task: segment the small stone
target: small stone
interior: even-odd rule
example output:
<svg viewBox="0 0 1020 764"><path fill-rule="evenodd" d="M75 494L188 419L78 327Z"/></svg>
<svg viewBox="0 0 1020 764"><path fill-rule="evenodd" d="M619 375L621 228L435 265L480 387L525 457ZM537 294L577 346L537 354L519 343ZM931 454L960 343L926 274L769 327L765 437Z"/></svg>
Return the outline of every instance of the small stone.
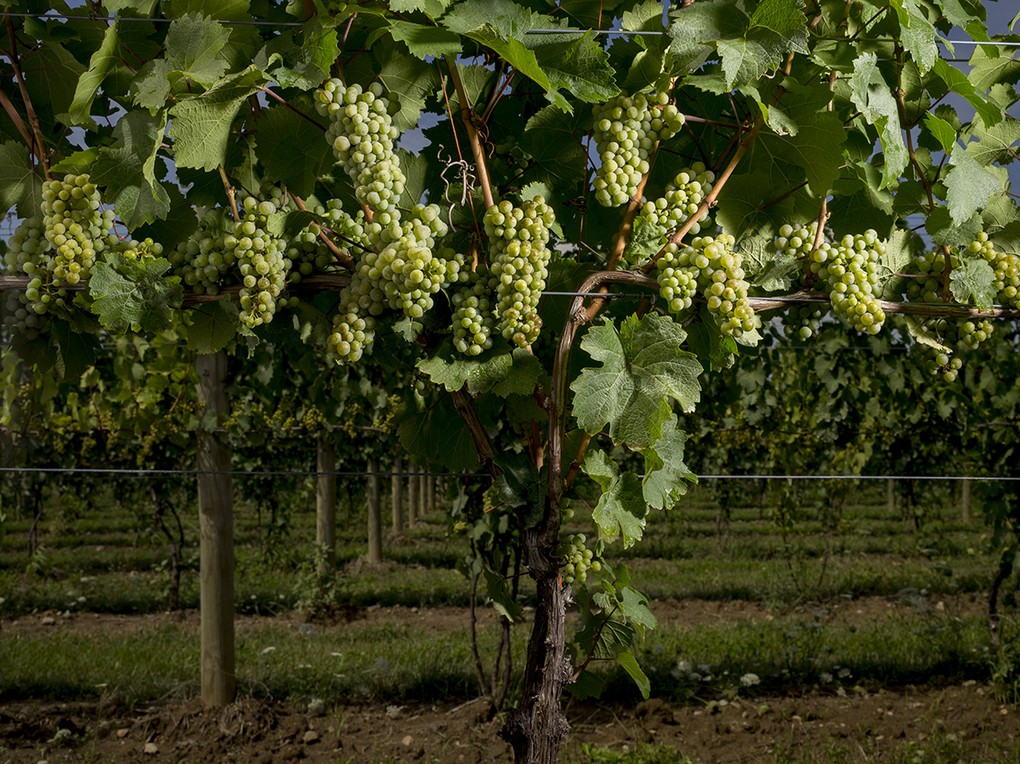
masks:
<svg viewBox="0 0 1020 764"><path fill-rule="evenodd" d="M41 619L41 625L45 626L54 625L56 624L56 619L51 616L46 616Z"/></svg>
<svg viewBox="0 0 1020 764"><path fill-rule="evenodd" d="M326 706L324 700L317 698L312 698L309 702L307 708L307 713L311 716L315 717L322 716L325 712Z"/></svg>
<svg viewBox="0 0 1020 764"><path fill-rule="evenodd" d="M116 736L121 739L125 738L130 732L129 728L121 728L116 731Z"/></svg>
<svg viewBox="0 0 1020 764"><path fill-rule="evenodd" d="M945 612L945 605L943 601L938 601L934 608L936 612L941 613Z"/></svg>
<svg viewBox="0 0 1020 764"><path fill-rule="evenodd" d="M401 742L404 747L410 747L413 743L413 738L410 734L403 737Z"/></svg>
<svg viewBox="0 0 1020 764"><path fill-rule="evenodd" d="M314 730L308 730L303 736L302 740L306 744L313 743L319 740L319 734Z"/></svg>
<svg viewBox="0 0 1020 764"><path fill-rule="evenodd" d="M143 753L147 755L153 755L158 753L159 749L157 745L153 742L149 742L144 745L143 749Z"/></svg>

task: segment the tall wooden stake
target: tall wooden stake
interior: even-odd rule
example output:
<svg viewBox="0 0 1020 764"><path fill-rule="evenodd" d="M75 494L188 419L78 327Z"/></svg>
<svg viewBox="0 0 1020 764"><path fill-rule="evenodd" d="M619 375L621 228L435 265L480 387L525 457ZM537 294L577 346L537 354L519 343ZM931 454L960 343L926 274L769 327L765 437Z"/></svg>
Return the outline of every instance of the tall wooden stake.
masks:
<svg viewBox="0 0 1020 764"><path fill-rule="evenodd" d="M200 617L201 639L201 698L205 704L216 707L223 706L233 701L236 693L234 638L234 582L231 452L229 445L218 428L211 431L199 429L198 438L198 486L200 525ZM228 409L224 384L227 363L225 352L199 355L197 359L199 412L212 411L218 424L228 415Z"/></svg>
<svg viewBox="0 0 1020 764"><path fill-rule="evenodd" d="M367 465L368 474L367 485L368 541L368 552L367 559L370 564L378 564L382 562L381 525L380 494L380 484L376 459L369 459Z"/></svg>
<svg viewBox="0 0 1020 764"><path fill-rule="evenodd" d="M318 563L317 573L320 580L325 580L334 573L336 561L336 496L335 447L325 435L320 435L317 442L316 516L316 542L321 554Z"/></svg>
<svg viewBox="0 0 1020 764"><path fill-rule="evenodd" d="M394 536L400 535L403 530L403 474L403 460L398 457L394 462L392 467L391 486L391 529Z"/></svg>

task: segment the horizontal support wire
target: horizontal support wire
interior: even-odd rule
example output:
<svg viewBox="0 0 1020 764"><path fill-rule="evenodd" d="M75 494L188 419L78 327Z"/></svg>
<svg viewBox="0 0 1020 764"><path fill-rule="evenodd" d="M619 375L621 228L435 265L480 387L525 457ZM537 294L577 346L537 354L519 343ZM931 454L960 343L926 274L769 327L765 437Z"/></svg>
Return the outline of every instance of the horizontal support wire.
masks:
<svg viewBox="0 0 1020 764"><path fill-rule="evenodd" d="M336 471L332 472L268 470L264 471L251 470L143 469L109 468L12 467L1 467L0 473L15 474L35 473L42 474L76 474L123 475L141 478L146 476L219 475L258 477L277 477L292 476L317 477L330 475L340 477L396 476L400 477L425 476L460 478L477 478L490 477L489 473L441 473L421 471ZM921 481L961 481L968 480L984 482L1020 482L1020 476L934 475L873 475L739 474L708 474L696 476L698 481L709 480L824 480L875 481L880 480Z"/></svg>
<svg viewBox="0 0 1020 764"><path fill-rule="evenodd" d="M46 19L57 21L65 20L88 21L112 23L117 21L159 23L171 23L178 19L170 18L150 18L146 17L63 14L52 12L42 13L2 11L0 17ZM525 35L582 35L586 34L632 36L669 36L668 31L578 28L533 28L524 32ZM283 28L304 26L305 22L216 19L221 24L231 26L256 26ZM1020 42L958 40L936 38L937 43L945 45L987 45L999 47L1020 47ZM866 42L894 41L890 38L878 40L862 40ZM861 40L851 40L845 37L845 41L861 42Z"/></svg>

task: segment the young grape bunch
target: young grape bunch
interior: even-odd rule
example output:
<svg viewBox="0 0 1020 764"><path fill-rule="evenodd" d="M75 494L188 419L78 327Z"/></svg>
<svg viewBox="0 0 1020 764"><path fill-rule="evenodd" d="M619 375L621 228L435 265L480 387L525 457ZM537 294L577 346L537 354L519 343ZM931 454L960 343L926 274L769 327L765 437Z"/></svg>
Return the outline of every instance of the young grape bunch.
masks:
<svg viewBox="0 0 1020 764"><path fill-rule="evenodd" d="M555 222L554 213L540 195L516 207L506 199L488 209L484 218L485 230L489 240L490 275L495 283L496 297L495 310L496 328L506 340L519 347L528 347L538 338L541 327L541 320L537 311L542 292L545 288L551 254L548 244L550 227Z"/></svg>
<svg viewBox="0 0 1020 764"><path fill-rule="evenodd" d="M885 250L885 243L879 239L875 231L870 229L863 234L845 236L836 244L822 243L819 248L811 252L811 270L819 278L819 283L828 290L834 313L857 331L874 335L880 332L885 320L885 314L876 293L878 289L878 269L880 260Z"/></svg>
<svg viewBox="0 0 1020 764"><path fill-rule="evenodd" d="M41 203L42 221L46 238L53 248L48 266L54 286L75 285L87 277L96 261L97 253L105 247L106 239L113 227L114 212L102 210L98 189L87 174L68 174L61 178L43 182Z"/></svg>
<svg viewBox="0 0 1020 764"><path fill-rule="evenodd" d="M451 296L453 340L454 347L461 353L470 356L477 356L493 346L492 335L496 328L496 322L492 307L491 297L496 289L488 273L468 272L469 276L467 285L453 292Z"/></svg>
<svg viewBox="0 0 1020 764"><path fill-rule="evenodd" d="M229 213L222 208L211 208L201 214L197 228L189 237L168 253L170 262L185 284L197 294L218 294L232 272L235 264L234 250L226 247L225 242L228 233L232 233L233 222L228 218Z"/></svg>
<svg viewBox="0 0 1020 764"><path fill-rule="evenodd" d="M660 275L667 277L667 289L663 290L660 281L660 294L670 301L670 310L675 314L690 307L693 296L690 280L694 279L696 288L705 299L709 310L716 318L722 333L737 339L759 327L760 319L754 312L747 295L748 283L745 279L739 252L734 250L735 238L727 234L719 234L714 237L695 237L690 244L680 247L671 243L658 263ZM681 311L673 309L682 306Z"/></svg>
<svg viewBox="0 0 1020 764"><path fill-rule="evenodd" d="M42 217L32 217L22 221L8 241L6 251L3 256L4 270L11 274L28 276L30 280L26 290L10 290L5 293L3 319L4 327L26 339L35 339L44 324L44 316L55 304L62 303L65 290L53 288L49 276L47 265L51 258L52 245L45 237Z"/></svg>
<svg viewBox="0 0 1020 764"><path fill-rule="evenodd" d="M285 256L285 243L267 230L268 217L276 213L276 207L272 202L259 200L253 197L246 197L243 202L243 218L234 223L232 235L225 236L225 248L231 251L242 280L239 296L240 306L239 318L245 327L252 329L271 321L277 309L277 300L284 288L291 263Z"/></svg>
<svg viewBox="0 0 1020 764"><path fill-rule="evenodd" d="M375 221L382 230L400 221L400 212L397 203L404 191L406 179L394 151L394 142L399 135L388 112L389 102L383 95L382 85L377 82L364 89L357 83L346 86L341 80L333 78L327 81L315 94L318 112L330 120L327 136L337 158L353 181L357 200L375 212Z"/></svg>
<svg viewBox="0 0 1020 764"><path fill-rule="evenodd" d="M810 262L818 225L816 220L807 225L794 225L787 223L780 227L772 243L772 249L776 254ZM787 333L805 341L814 336L819 328L823 313L822 309L814 306L797 306L789 309L784 324Z"/></svg>
<svg viewBox="0 0 1020 764"><path fill-rule="evenodd" d="M660 92L650 96L640 93L633 96L619 96L594 108L594 133L600 164L596 171L594 182L596 200L604 207L619 207L636 195L641 179L649 170L651 153L657 142L671 138L684 125L684 117L670 101L668 93Z"/></svg>
<svg viewBox="0 0 1020 764"><path fill-rule="evenodd" d="M659 252L667 243L671 234L687 222L698 210L706 195L711 191L715 176L703 163L698 162L678 173L668 185L663 197L646 201L634 220L634 231L620 264L620 268L635 268L648 254ZM696 235L701 232L701 223L708 219L709 215L707 208L689 230L689 234Z"/></svg>
<svg viewBox="0 0 1020 764"><path fill-rule="evenodd" d="M601 569L601 562L594 558L594 552L586 546L586 535L579 533L567 535L560 545L560 555L563 560L561 570L563 582L568 585L583 584L586 580L589 570L598 573Z"/></svg>
<svg viewBox="0 0 1020 764"><path fill-rule="evenodd" d="M970 243L966 249L967 255L971 257L980 256L992 267L994 274L994 287L996 291L996 301L1020 310L1020 256L1014 253L997 250L989 239L987 232L981 231L974 241Z"/></svg>

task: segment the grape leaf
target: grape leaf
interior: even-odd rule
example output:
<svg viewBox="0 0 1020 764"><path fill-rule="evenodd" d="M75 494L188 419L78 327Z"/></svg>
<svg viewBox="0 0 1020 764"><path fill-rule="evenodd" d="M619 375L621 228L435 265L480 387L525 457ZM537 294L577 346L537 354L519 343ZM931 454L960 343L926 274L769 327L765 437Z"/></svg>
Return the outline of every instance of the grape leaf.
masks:
<svg viewBox="0 0 1020 764"><path fill-rule="evenodd" d="M35 169L28 150L24 144L13 142L2 142L0 146L0 206L5 216L12 207L17 206L18 214L22 217L31 217L38 208L38 190L41 184L41 179L35 175Z"/></svg>
<svg viewBox="0 0 1020 764"><path fill-rule="evenodd" d="M946 176L947 200L953 224L958 225L969 219L972 215L986 205L992 195L1002 190L1002 182L989 172L962 147L956 146L951 155L952 168Z"/></svg>
<svg viewBox="0 0 1020 764"><path fill-rule="evenodd" d="M272 177L287 186L288 190L301 196L309 196L313 191L318 177L327 174L335 161L329 143L323 136L323 130L294 111L281 107L276 107L262 112L256 137L255 155Z"/></svg>
<svg viewBox="0 0 1020 764"><path fill-rule="evenodd" d="M614 324L605 324L591 328L580 345L594 360L602 362L601 368L586 368L570 387L575 393L573 411L580 426L590 433L597 434L607 423L613 441L638 448L646 447L660 438L663 424L672 417L670 399L677 401L684 411L691 411L700 397L700 386L697 378L703 369L693 354L680 349L686 335L684 329L667 316L649 314L639 319L633 315L625 318L618 333Z"/></svg>
<svg viewBox="0 0 1020 764"><path fill-rule="evenodd" d="M239 324L238 304L231 300L219 300L215 302L203 304L186 313L191 318L186 330L188 348L202 354L214 353L225 348L236 335Z"/></svg>
<svg viewBox="0 0 1020 764"><path fill-rule="evenodd" d="M761 140L772 151L796 162L805 172L809 187L817 196L825 196L839 176L844 160L842 148L846 140L846 131L839 116L832 112L822 110L815 113L812 117L799 120L797 134L786 136L764 134Z"/></svg>
<svg viewBox="0 0 1020 764"><path fill-rule="evenodd" d="M600 103L620 93L615 81L615 75L606 53L591 32L581 35L540 35L529 38L529 46L535 53L539 64L546 73L553 87L565 89L579 99L592 103Z"/></svg>
<svg viewBox="0 0 1020 764"><path fill-rule="evenodd" d="M95 126L90 114L90 109L102 83L113 65L119 62L119 46L117 30L117 24L113 23L106 29L101 45L90 58L89 67L78 81L72 102L68 110L71 123L77 125L85 124Z"/></svg>
<svg viewBox="0 0 1020 764"><path fill-rule="evenodd" d="M330 67L339 55L338 33L332 23L325 23L317 16L304 24L300 31L290 31L270 40L255 58L255 63L265 70L283 87L296 87L303 90L312 90L330 76Z"/></svg>
<svg viewBox="0 0 1020 764"><path fill-rule="evenodd" d="M934 244L938 246L963 246L974 240L982 226L981 216L976 213L957 225L953 220L947 207L938 207L925 218L925 227Z"/></svg>
<svg viewBox="0 0 1020 764"><path fill-rule="evenodd" d="M998 84L1015 85L1020 79L1020 61L1014 57L1013 48L990 48L986 46L975 46L969 62L971 67L967 79L977 93L983 93L991 90L994 85Z"/></svg>
<svg viewBox="0 0 1020 764"><path fill-rule="evenodd" d="M155 118L146 111L132 111L123 116L114 128L115 141L112 146L100 148L92 172L92 181L107 188L107 198L112 200L117 214L130 230L164 217L169 210L170 198L155 176L156 157L162 144L166 118L165 112Z"/></svg>
<svg viewBox="0 0 1020 764"><path fill-rule="evenodd" d="M668 29L670 44L667 55L668 61L682 73L696 71L711 56L716 40L738 38L746 27L747 17L730 3L723 0L701 0L690 5L674 4L670 12L673 22Z"/></svg>
<svg viewBox="0 0 1020 764"><path fill-rule="evenodd" d="M663 425L661 438L650 448L644 452L645 472L643 483L643 497L649 507L662 510L672 508L687 491L687 482L696 482L697 478L683 462L686 439L686 435L677 428L677 419L673 417Z"/></svg>
<svg viewBox="0 0 1020 764"><path fill-rule="evenodd" d="M572 109L569 103L552 84L548 76L539 64L535 53L520 42L530 30L537 27L551 28L557 23L550 17L530 12L510 0L465 0L442 18L442 24L452 32L465 36L493 50L518 71L544 89L550 101L559 108L569 113Z"/></svg>
<svg viewBox="0 0 1020 764"><path fill-rule="evenodd" d="M73 100L78 82L86 70L61 44L48 44L23 54L22 67L29 75L25 77L25 86L33 103L39 112L45 110L53 115L67 114Z"/></svg>
<svg viewBox="0 0 1020 764"><path fill-rule="evenodd" d="M164 258L130 260L115 252L106 254L105 261L97 263L92 270L88 285L89 293L93 300L91 308L103 326L112 331L122 333L127 331L157 333L171 327L173 310L180 306L183 294L179 276L165 277L172 265Z"/></svg>
<svg viewBox="0 0 1020 764"><path fill-rule="evenodd" d="M165 57L172 70L181 73L184 77L208 87L216 83L227 69L228 63L220 55L229 42L230 32L225 26L205 15L196 13L184 15L172 22L168 31L165 45L166 53Z"/></svg>
<svg viewBox="0 0 1020 764"><path fill-rule="evenodd" d="M535 357L523 349L518 348L511 352L496 353L483 358L473 359L457 356L449 359L439 355L419 360L416 367L427 375L434 384L442 386L451 393L467 385L469 392L476 394L492 391L499 395L517 394L528 395L532 393L541 373L541 364Z"/></svg>
<svg viewBox="0 0 1020 764"><path fill-rule="evenodd" d="M884 154L883 174L880 189L885 188L896 182L908 163L909 157L904 142L896 99L878 69L877 56L873 53L866 53L854 60L854 73L851 79L851 98L867 120L877 127Z"/></svg>
<svg viewBox="0 0 1020 764"><path fill-rule="evenodd" d="M390 0L389 6L392 11L396 13L407 13L415 11L420 11L424 13L434 20L442 16L453 0Z"/></svg>
<svg viewBox="0 0 1020 764"><path fill-rule="evenodd" d="M933 71L946 85L950 90L960 95L973 106L986 126L993 126L1004 118L1004 109L1000 108L996 103L982 92L977 90L974 83L964 73L939 57L934 63Z"/></svg>
<svg viewBox="0 0 1020 764"><path fill-rule="evenodd" d="M412 55L424 60L430 57L442 57L446 55L458 55L461 51L461 40L460 36L441 27L430 26L399 20L392 22L391 33L393 38L404 43Z"/></svg>
<svg viewBox="0 0 1020 764"><path fill-rule="evenodd" d="M650 695L650 681L639 665L632 651L628 650L616 654L616 660L636 684L643 698L647 700Z"/></svg>
<svg viewBox="0 0 1020 764"><path fill-rule="evenodd" d="M995 278L994 270L988 262L979 258L966 258L961 266L954 267L950 275L950 289L957 302L965 304L972 300L977 308L985 310L992 308L997 291L994 286Z"/></svg>
<svg viewBox="0 0 1020 764"><path fill-rule="evenodd" d="M957 130L947 122L934 114L929 113L925 115L924 121L926 126L941 146L944 151L951 152L956 142L957 134Z"/></svg>
<svg viewBox="0 0 1020 764"><path fill-rule="evenodd" d="M927 19L915 0L892 0L891 5L895 9L900 25L900 36L903 46L917 64L922 74L926 74L933 66L938 56L935 28Z"/></svg>
<svg viewBox="0 0 1020 764"><path fill-rule="evenodd" d="M584 472L599 484L603 492L591 516L597 526L600 539L609 542L621 537L624 548L628 548L642 538L647 508L643 494L640 478L632 472L619 473L617 465L600 449L592 449L587 453L583 467Z"/></svg>
<svg viewBox="0 0 1020 764"><path fill-rule="evenodd" d="M255 65L219 81L215 86L198 96L180 101L170 109L171 120L169 131L170 137L174 139L175 162L181 167L214 170L221 165L226 165L232 124L241 106L265 81L265 76Z"/></svg>
<svg viewBox="0 0 1020 764"><path fill-rule="evenodd" d="M1013 161L1019 152L1016 147L1020 139L1020 119L1007 115L1002 121L991 127L985 127L978 118L971 127L972 134L977 140L967 144L967 151L975 160L984 165L995 164L1007 164Z"/></svg>
<svg viewBox="0 0 1020 764"><path fill-rule="evenodd" d="M426 407L408 402L403 405L397 415L399 440L410 456L423 462L439 464L453 470L462 470L478 468L478 454L469 430L455 410L448 396L444 395L434 406Z"/></svg>

